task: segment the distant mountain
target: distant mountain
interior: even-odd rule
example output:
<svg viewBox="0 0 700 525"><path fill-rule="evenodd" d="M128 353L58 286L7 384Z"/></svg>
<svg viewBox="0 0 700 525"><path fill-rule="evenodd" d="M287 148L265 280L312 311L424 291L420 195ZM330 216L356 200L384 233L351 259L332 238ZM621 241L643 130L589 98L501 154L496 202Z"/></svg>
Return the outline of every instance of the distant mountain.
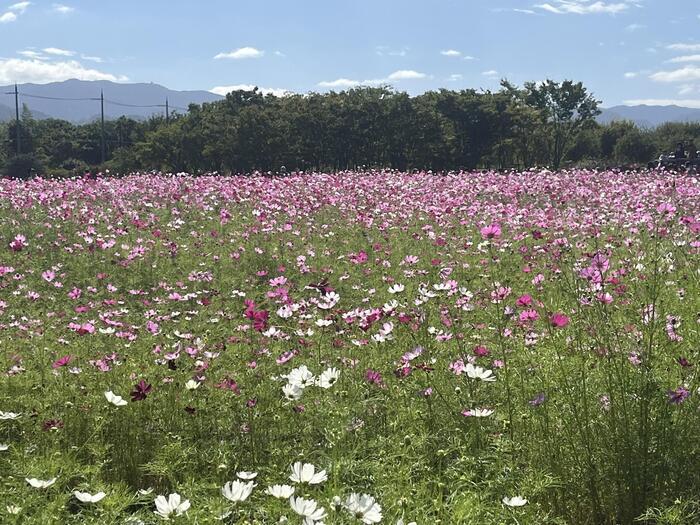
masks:
<svg viewBox="0 0 700 525"><path fill-rule="evenodd" d="M667 106L655 106L639 105L637 106L616 106L609 108L603 108L601 113L596 120L601 123L608 123L613 121L628 120L635 122L639 126L649 128L655 127L666 122L700 122L700 109L692 109L673 105Z"/></svg>
<svg viewBox="0 0 700 525"><path fill-rule="evenodd" d="M99 99L101 90L105 93L105 119L113 119L123 116L138 118L147 118L152 115L165 113L164 107L132 107L136 106L155 106L164 105L167 97L171 111L184 112L190 103L212 102L224 98L207 91L175 91L154 83L123 84L106 81L90 81L69 80L46 84L19 84L19 92L27 96L20 95L20 103L27 105L36 118L59 118L78 123L94 120L100 116L100 100L54 100L59 99ZM14 98L10 95L4 95L5 99L0 99L0 121L14 118ZM14 90L14 86L0 86L0 93Z"/></svg>

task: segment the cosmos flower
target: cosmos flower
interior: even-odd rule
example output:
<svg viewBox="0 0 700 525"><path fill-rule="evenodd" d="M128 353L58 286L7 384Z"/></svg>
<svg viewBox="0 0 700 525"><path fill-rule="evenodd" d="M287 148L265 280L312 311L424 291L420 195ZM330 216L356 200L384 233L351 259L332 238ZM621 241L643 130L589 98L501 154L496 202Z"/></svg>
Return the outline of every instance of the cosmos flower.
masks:
<svg viewBox="0 0 700 525"><path fill-rule="evenodd" d="M467 363L464 370L468 377L474 379L478 379L487 382L492 382L496 381L496 377L493 375L493 371L482 368L483 367L476 366L471 363Z"/></svg>
<svg viewBox="0 0 700 525"><path fill-rule="evenodd" d="M182 501L181 496L177 493L171 493L167 498L160 494L155 500L156 509L155 514L168 521L171 515L180 516L184 514L191 506L189 500Z"/></svg>
<svg viewBox="0 0 700 525"><path fill-rule="evenodd" d="M127 405L127 401L125 400L120 396L116 395L111 391L108 391L104 393L104 395L108 402L118 407L124 406Z"/></svg>
<svg viewBox="0 0 700 525"><path fill-rule="evenodd" d="M505 505L511 507L519 507L523 506L528 503L528 500L520 496L516 496L512 497L503 497L502 502Z"/></svg>
<svg viewBox="0 0 700 525"><path fill-rule="evenodd" d="M29 485L35 488L44 489L49 487L53 485L57 481L56 477L46 480L42 480L35 478L25 478L25 479Z"/></svg>
<svg viewBox="0 0 700 525"><path fill-rule="evenodd" d="M295 492L295 488L289 485L284 484L282 485L277 484L267 487L266 493L276 498L283 499L287 499L291 497Z"/></svg>
<svg viewBox="0 0 700 525"><path fill-rule="evenodd" d="M106 495L104 492L99 492L93 495L87 492L74 491L73 493L76 498L80 501L84 503L96 503L102 500Z"/></svg>
<svg viewBox="0 0 700 525"><path fill-rule="evenodd" d="M346 499L344 505L345 509L352 515L368 525L378 523L382 520L381 506L376 502L375 498L367 494L363 494L351 493Z"/></svg>
<svg viewBox="0 0 700 525"><path fill-rule="evenodd" d="M339 369L332 367L327 369L320 375L316 381L316 385L322 388L327 389L331 388L337 381L340 375Z"/></svg>
<svg viewBox="0 0 700 525"><path fill-rule="evenodd" d="M246 480L251 480L256 478L258 474L257 472L244 471L240 471L236 473L236 475L239 479Z"/></svg>
<svg viewBox="0 0 700 525"><path fill-rule="evenodd" d="M488 417L494 413L494 409L480 408L476 408L474 409L470 409L462 411L462 415L466 417Z"/></svg>
<svg viewBox="0 0 700 525"><path fill-rule="evenodd" d="M323 507L318 507L318 503L312 499L305 499L301 497L292 497L288 500L293 511L299 515L305 518L305 523L308 521L313 522L317 522L324 519L327 515Z"/></svg>
<svg viewBox="0 0 700 525"><path fill-rule="evenodd" d="M135 385L133 390L130 395L131 395L132 401L136 401L145 400L147 396L152 390L152 385L147 383L143 379Z"/></svg>
<svg viewBox="0 0 700 525"><path fill-rule="evenodd" d="M312 485L321 483L327 480L327 475L325 470L322 470L316 473L316 467L312 464L299 462L295 462L291 468L292 473L289 478L292 481L296 483L307 483Z"/></svg>
<svg viewBox="0 0 700 525"><path fill-rule="evenodd" d="M21 414L22 413L6 412L0 411L0 420L15 420L19 418Z"/></svg>
<svg viewBox="0 0 700 525"><path fill-rule="evenodd" d="M238 480L234 480L236 481L228 482L222 487L221 492L223 497L234 503L244 501L251 495L253 488L257 485L252 481L247 482L242 482Z"/></svg>

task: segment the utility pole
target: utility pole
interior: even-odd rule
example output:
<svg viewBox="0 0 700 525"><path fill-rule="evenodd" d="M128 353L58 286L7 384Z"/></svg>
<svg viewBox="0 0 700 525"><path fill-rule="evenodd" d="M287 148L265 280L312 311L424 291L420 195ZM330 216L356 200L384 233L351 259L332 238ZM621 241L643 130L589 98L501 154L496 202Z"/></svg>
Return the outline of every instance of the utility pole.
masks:
<svg viewBox="0 0 700 525"><path fill-rule="evenodd" d="M166 124L169 124L169 108L168 99L166 96L165 106L165 110Z"/></svg>
<svg viewBox="0 0 700 525"><path fill-rule="evenodd" d="M106 159L105 134L104 106L104 101L103 90L101 90L101 95L100 99L101 105L101 163L104 164Z"/></svg>
<svg viewBox="0 0 700 525"><path fill-rule="evenodd" d="M21 140L20 119L19 108L18 87L15 82L15 88L14 92L15 98L16 120L16 126L15 130L16 134L16 150L18 156L21 152Z"/></svg>

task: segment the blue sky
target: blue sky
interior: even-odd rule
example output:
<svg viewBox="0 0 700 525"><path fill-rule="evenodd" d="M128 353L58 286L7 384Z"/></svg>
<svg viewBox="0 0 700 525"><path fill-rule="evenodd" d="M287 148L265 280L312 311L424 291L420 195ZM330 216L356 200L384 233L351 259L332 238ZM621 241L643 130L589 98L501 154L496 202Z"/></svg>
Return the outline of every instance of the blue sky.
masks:
<svg viewBox="0 0 700 525"><path fill-rule="evenodd" d="M389 84L413 94L440 87L497 89L501 77L517 82L567 78L582 81L607 106L625 103L673 103L700 108L700 2L693 0L305 0L228 1L222 0L66 0L62 3L40 0L4 3L0 0L0 85L16 82L47 82L72 78L159 83L174 89L205 89L223 93L229 88L256 85L266 90L299 92L337 90L358 85Z"/></svg>

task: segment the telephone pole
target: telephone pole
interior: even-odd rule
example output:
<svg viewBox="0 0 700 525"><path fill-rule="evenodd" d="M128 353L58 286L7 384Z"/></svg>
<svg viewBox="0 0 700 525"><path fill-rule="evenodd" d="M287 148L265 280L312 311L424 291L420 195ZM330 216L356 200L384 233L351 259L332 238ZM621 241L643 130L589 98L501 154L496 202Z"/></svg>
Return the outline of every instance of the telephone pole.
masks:
<svg viewBox="0 0 700 525"><path fill-rule="evenodd" d="M16 127L15 129L16 135L16 150L18 156L21 152L21 140L20 119L19 108L18 87L15 82L14 96L15 94L16 123Z"/></svg>
<svg viewBox="0 0 700 525"><path fill-rule="evenodd" d="M101 163L104 164L106 159L105 132L104 107L104 101L103 90L101 90L101 95L100 99L101 105Z"/></svg>

